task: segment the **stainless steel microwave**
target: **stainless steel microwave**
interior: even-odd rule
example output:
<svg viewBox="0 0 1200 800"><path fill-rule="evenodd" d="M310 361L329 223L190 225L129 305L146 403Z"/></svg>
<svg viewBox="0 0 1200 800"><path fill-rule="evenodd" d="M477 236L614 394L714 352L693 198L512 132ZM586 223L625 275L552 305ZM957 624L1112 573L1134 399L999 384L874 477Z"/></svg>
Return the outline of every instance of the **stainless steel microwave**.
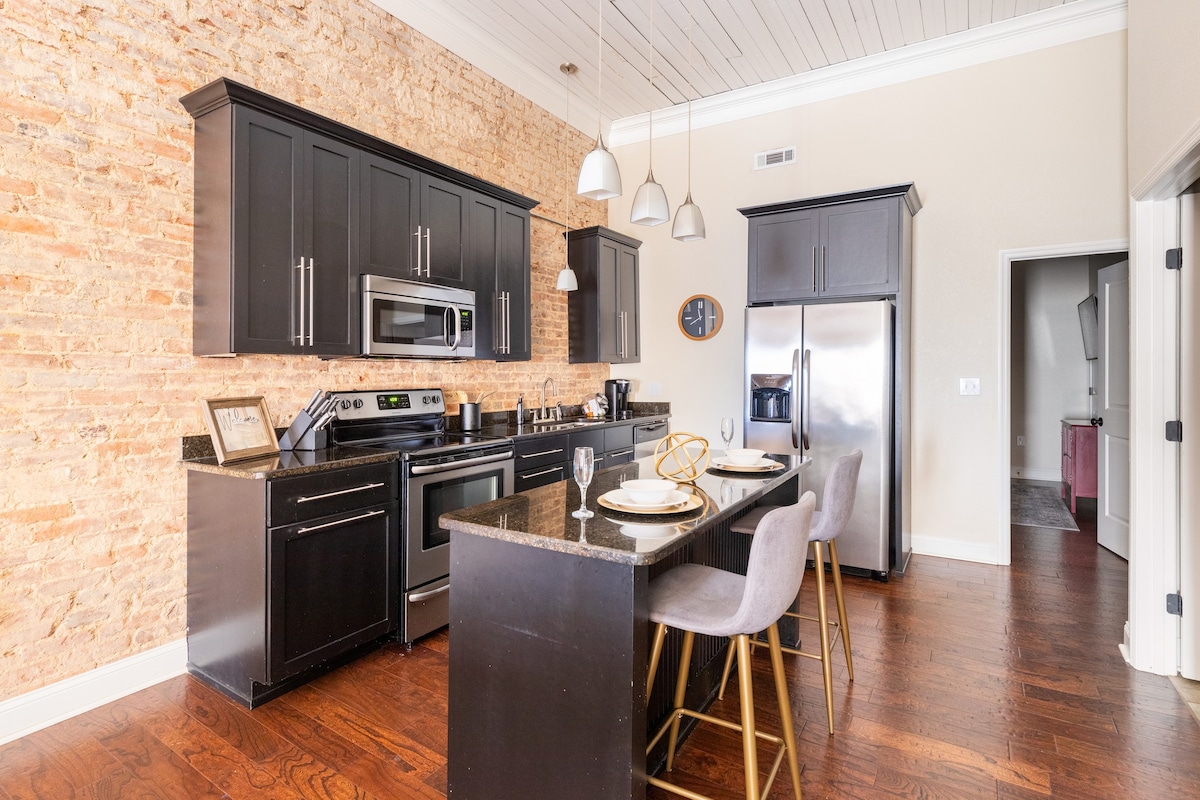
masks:
<svg viewBox="0 0 1200 800"><path fill-rule="evenodd" d="M460 359L474 358L475 353L474 323L475 319L474 291L407 281L365 274L362 278L362 355L367 356Z"/></svg>

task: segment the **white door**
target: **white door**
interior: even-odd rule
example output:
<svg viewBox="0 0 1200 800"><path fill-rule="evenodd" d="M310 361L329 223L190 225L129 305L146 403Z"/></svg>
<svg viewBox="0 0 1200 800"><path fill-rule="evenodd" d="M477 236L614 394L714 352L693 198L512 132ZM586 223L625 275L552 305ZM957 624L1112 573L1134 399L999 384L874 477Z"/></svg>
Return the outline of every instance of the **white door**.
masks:
<svg viewBox="0 0 1200 800"><path fill-rule="evenodd" d="M1098 477L1097 535L1099 544L1125 559L1129 558L1130 474L1129 418L1130 414L1129 279L1129 261L1124 261L1099 270L1097 295L1098 301L1100 352L1098 362L1098 416L1102 422L1098 430Z"/></svg>
<svg viewBox="0 0 1200 800"><path fill-rule="evenodd" d="M1180 574L1179 589L1188 607L1180 621L1180 675L1191 680L1200 680L1200 606L1196 605L1200 597L1200 498L1194 488L1200 485L1200 275L1196 275L1200 267L1200 195L1186 194L1180 197L1181 224L1180 228L1184 262L1180 275L1182 316L1180 329L1181 399L1180 419L1184 421L1186 436L1180 446L1181 462L1180 485L1185 489L1180 493L1181 513L1180 538Z"/></svg>

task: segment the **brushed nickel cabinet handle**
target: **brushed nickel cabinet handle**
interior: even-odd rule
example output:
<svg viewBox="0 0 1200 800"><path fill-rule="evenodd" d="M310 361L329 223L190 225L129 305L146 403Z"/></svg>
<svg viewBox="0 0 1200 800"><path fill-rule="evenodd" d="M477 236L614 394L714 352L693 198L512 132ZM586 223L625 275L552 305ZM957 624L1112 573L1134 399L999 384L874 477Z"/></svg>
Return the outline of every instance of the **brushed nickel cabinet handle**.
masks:
<svg viewBox="0 0 1200 800"><path fill-rule="evenodd" d="M315 526L305 527L298 529L297 533L301 534L343 525L360 520L384 514L385 510L374 511L335 521Z"/></svg>

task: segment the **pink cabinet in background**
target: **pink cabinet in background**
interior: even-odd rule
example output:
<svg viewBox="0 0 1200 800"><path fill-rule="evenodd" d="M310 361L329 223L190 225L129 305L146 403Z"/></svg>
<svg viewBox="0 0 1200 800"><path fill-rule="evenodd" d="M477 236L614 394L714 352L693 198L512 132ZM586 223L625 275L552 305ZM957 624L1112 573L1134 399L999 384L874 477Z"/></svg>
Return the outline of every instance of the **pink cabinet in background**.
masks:
<svg viewBox="0 0 1200 800"><path fill-rule="evenodd" d="M1076 510L1076 501L1078 497L1097 498L1097 429L1087 420L1063 419L1062 424L1062 497L1069 500L1070 510L1073 515Z"/></svg>

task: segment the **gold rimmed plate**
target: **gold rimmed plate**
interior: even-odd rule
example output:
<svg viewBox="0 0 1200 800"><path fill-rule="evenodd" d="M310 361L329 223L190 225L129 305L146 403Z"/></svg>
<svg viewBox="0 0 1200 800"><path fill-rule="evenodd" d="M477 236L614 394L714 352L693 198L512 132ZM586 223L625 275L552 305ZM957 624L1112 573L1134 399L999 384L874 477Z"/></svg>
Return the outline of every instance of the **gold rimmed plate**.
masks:
<svg viewBox="0 0 1200 800"><path fill-rule="evenodd" d="M682 492L675 492L667 499L673 502L652 506L629 504L621 501L626 498L623 490L613 490L600 495L597 499L598 505L616 511L632 514L680 514L689 512L701 507L704 502L701 496L694 494L686 494ZM681 499L675 499L677 494Z"/></svg>
<svg viewBox="0 0 1200 800"><path fill-rule="evenodd" d="M756 463L747 465L743 464L736 464L723 457L712 458L711 467L722 471L748 473L763 473L776 471L784 468L784 464L765 458L760 458Z"/></svg>

